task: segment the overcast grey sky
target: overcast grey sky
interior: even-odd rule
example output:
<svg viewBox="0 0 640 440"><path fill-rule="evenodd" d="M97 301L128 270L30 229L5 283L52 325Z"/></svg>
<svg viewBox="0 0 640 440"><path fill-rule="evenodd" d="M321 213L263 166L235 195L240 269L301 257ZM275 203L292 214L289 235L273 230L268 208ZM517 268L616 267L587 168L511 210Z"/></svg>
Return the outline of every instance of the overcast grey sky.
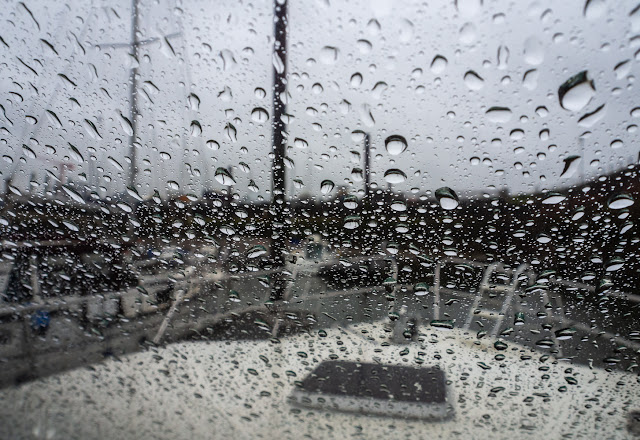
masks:
<svg viewBox="0 0 640 440"><path fill-rule="evenodd" d="M320 195L320 182L327 178L356 192L363 185L352 180L353 150L362 150L360 131L371 132L373 181L385 187L384 172L392 167L404 171L408 180L393 187L399 190L419 189L420 193L446 185L461 193L508 186L512 192L548 189L578 182L584 172L587 179L637 161L638 95L635 82L640 44L640 13L630 15L638 2L591 0L585 13L585 2L444 0L424 2L360 1L290 1L288 104L290 156L296 167L287 171L290 193ZM179 192L200 194L203 188L223 189L214 178L215 168L231 166L238 183L234 188L242 197L270 196L270 124L251 117L254 109L261 106L271 115L272 51L272 1L226 1L140 2L141 40L158 39L140 49L138 189L143 196L179 185ZM86 173L89 187L101 187L100 195L123 191L127 174L128 135L119 115L128 116L128 80L132 61L128 47L97 47L101 44L130 42L131 1L57 3L41 0L9 5L2 12L3 61L0 77L5 115L0 114L2 137L0 170L5 177L15 171L13 185L26 191L32 172L42 183L47 169L60 178L60 162L75 164L65 175L77 181L79 173ZM573 90L564 109L557 92L562 83L584 70L595 85ZM391 156L383 146L389 135L401 135L409 142L406 152ZM560 177L566 157L583 156L571 178ZM192 137L191 121L198 120L203 133ZM238 131L234 142L224 130L229 122ZM260 187L257 193L247 190L250 178ZM491 107L507 107L510 112L488 113ZM199 107L187 98L192 92L199 97ZM219 150L208 148L206 140L216 140ZM302 180L304 187L294 188L293 179ZM98 138L85 118L97 127ZM584 153L577 139L584 136ZM579 120L603 106L594 116Z"/></svg>

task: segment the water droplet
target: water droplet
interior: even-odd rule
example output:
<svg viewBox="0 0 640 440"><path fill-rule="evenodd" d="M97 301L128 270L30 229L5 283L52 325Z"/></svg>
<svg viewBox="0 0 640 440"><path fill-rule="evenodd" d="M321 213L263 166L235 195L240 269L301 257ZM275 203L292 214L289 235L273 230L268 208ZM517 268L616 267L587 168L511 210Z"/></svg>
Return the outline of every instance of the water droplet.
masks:
<svg viewBox="0 0 640 440"><path fill-rule="evenodd" d="M240 161L238 165L242 172L243 171L244 173L248 173L250 172L250 168L249 165L244 162Z"/></svg>
<svg viewBox="0 0 640 440"><path fill-rule="evenodd" d="M566 340L570 339L577 333L576 329L572 328L565 328L558 330L555 332L555 336L557 340Z"/></svg>
<svg viewBox="0 0 640 440"><path fill-rule="evenodd" d="M477 91L483 88L484 84L484 80L475 72L470 70L465 73L464 78L465 85L471 90Z"/></svg>
<svg viewBox="0 0 640 440"><path fill-rule="evenodd" d="M402 234L407 234L405 233L409 232L409 225L405 223L400 223L396 224L396 232L398 232Z"/></svg>
<svg viewBox="0 0 640 440"><path fill-rule="evenodd" d="M220 228L220 232L221 232L226 235L230 236L235 234L236 232L234 228L230 225L222 225Z"/></svg>
<svg viewBox="0 0 640 440"><path fill-rule="evenodd" d="M190 133L192 137L198 137L200 136L202 132L202 128L199 122L195 120L194 119L191 123L190 128Z"/></svg>
<svg viewBox="0 0 640 440"><path fill-rule="evenodd" d="M374 99L379 100L384 92L385 91L386 91L388 87L387 83L380 81L375 84L372 90L371 94Z"/></svg>
<svg viewBox="0 0 640 440"><path fill-rule="evenodd" d="M330 65L335 63L338 59L339 51L336 47L326 46L321 49L320 56L320 61L324 64Z"/></svg>
<svg viewBox="0 0 640 440"><path fill-rule="evenodd" d="M188 95L188 101L190 109L194 111L198 111L199 109L200 104L200 100L198 96L196 94L192 93Z"/></svg>
<svg viewBox="0 0 640 440"><path fill-rule="evenodd" d="M262 88L259 87L254 90L255 97L259 99L264 99L266 96L266 91Z"/></svg>
<svg viewBox="0 0 640 440"><path fill-rule="evenodd" d="M260 107L255 107L257 108L254 108L251 114L252 120L260 124L262 124L266 123L269 119L269 113L264 108Z"/></svg>
<svg viewBox="0 0 640 440"><path fill-rule="evenodd" d="M349 216L344 219L343 227L346 229L350 229L351 230L355 229L359 227L361 223L361 218L358 216Z"/></svg>
<svg viewBox="0 0 640 440"><path fill-rule="evenodd" d="M267 249L262 245L256 245L247 251L247 258L251 259L256 258L267 253Z"/></svg>
<svg viewBox="0 0 640 440"><path fill-rule="evenodd" d="M602 293L605 292L614 287L614 284L611 279L607 278L603 278L598 281L597 291L598 293Z"/></svg>
<svg viewBox="0 0 640 440"><path fill-rule="evenodd" d="M135 200L142 203L143 199L139 194L137 190L133 187L127 186L126 190L129 195Z"/></svg>
<svg viewBox="0 0 640 440"><path fill-rule="evenodd" d="M446 69L448 62L446 58L440 55L436 55L433 59L430 67L432 72L435 74L439 74L441 73Z"/></svg>
<svg viewBox="0 0 640 440"><path fill-rule="evenodd" d="M526 39L524 43L524 58L525 62L531 65L540 65L544 60L544 47L538 38L533 36Z"/></svg>
<svg viewBox="0 0 640 440"><path fill-rule="evenodd" d="M390 206L393 211L402 212L406 211L407 207L406 203L405 202L401 200L396 200L398 201L393 201Z"/></svg>
<svg viewBox="0 0 640 440"><path fill-rule="evenodd" d="M214 178L215 176L216 181L223 185L229 186L234 185L237 183L231 175L229 171L222 167L218 167L215 172Z"/></svg>
<svg viewBox="0 0 640 440"><path fill-rule="evenodd" d="M83 124L83 126L91 138L100 140L102 138L97 129L97 128L93 122L87 119L84 119Z"/></svg>
<svg viewBox="0 0 640 440"><path fill-rule="evenodd" d="M505 70L507 67L510 53L508 48L505 46L499 46L497 54L497 66L499 70Z"/></svg>
<svg viewBox="0 0 640 440"><path fill-rule="evenodd" d="M412 22L406 19L405 19L401 21L403 25L401 28L399 39L400 42L405 43L412 41L414 33L414 26Z"/></svg>
<svg viewBox="0 0 640 440"><path fill-rule="evenodd" d="M547 114L549 113L547 108L543 106L540 106L536 108L536 114L542 118L543 118L549 115Z"/></svg>
<svg viewBox="0 0 640 440"><path fill-rule="evenodd" d="M295 138L294 141L294 146L301 149L305 149L308 147L308 143L305 139L299 138Z"/></svg>
<svg viewBox="0 0 640 440"><path fill-rule="evenodd" d="M572 221L576 221L583 217L585 214L585 208L583 207L578 207L573 211L571 219Z"/></svg>
<svg viewBox="0 0 640 440"><path fill-rule="evenodd" d="M605 0L587 0L585 3L584 10L583 12L585 17L589 20L594 20L602 16L606 11L606 4Z"/></svg>
<svg viewBox="0 0 640 440"><path fill-rule="evenodd" d="M397 169L389 169L384 173L384 177L385 181L391 184L397 184L401 183L405 181L407 177L405 173L401 170Z"/></svg>
<svg viewBox="0 0 640 440"><path fill-rule="evenodd" d="M624 60L616 65L614 68L614 72L616 77L616 79L620 80L622 79L627 75L628 75L631 70L632 65L631 64L630 60Z"/></svg>
<svg viewBox="0 0 640 440"><path fill-rule="evenodd" d="M351 108L351 105L349 101L343 99L339 104L340 112L345 115L348 114Z"/></svg>
<svg viewBox="0 0 640 440"><path fill-rule="evenodd" d="M361 74L360 73L356 73L352 75L350 81L350 85L355 88L357 88L362 84L363 78Z"/></svg>
<svg viewBox="0 0 640 440"><path fill-rule="evenodd" d="M571 178L575 173L578 169L581 161L581 157L574 155L568 157L564 159L564 167L562 172L560 176L562 178Z"/></svg>
<svg viewBox="0 0 640 440"><path fill-rule="evenodd" d="M289 169L294 169L295 167L295 163L291 158L287 157L285 157L284 160L285 166Z"/></svg>
<svg viewBox="0 0 640 440"><path fill-rule="evenodd" d="M362 169L360 168L354 167L351 172L352 179L356 182L361 182L363 179L364 174Z"/></svg>
<svg viewBox="0 0 640 440"><path fill-rule="evenodd" d="M29 147L27 145L23 145L22 147L24 155L28 158L30 159L34 159L37 157L35 152Z"/></svg>
<svg viewBox="0 0 640 440"><path fill-rule="evenodd" d="M227 86L225 86L222 91L221 90L218 94L218 98L223 101L225 102L229 102L231 101L233 97L232 90Z"/></svg>
<svg viewBox="0 0 640 440"><path fill-rule="evenodd" d="M610 144L610 147L613 149L618 149L623 147L623 142L619 139L615 139L617 140L613 140Z"/></svg>
<svg viewBox="0 0 640 440"><path fill-rule="evenodd" d="M358 204L358 200L356 196L352 195L346 195L344 199L343 204L347 209L351 209L352 210L357 208Z"/></svg>
<svg viewBox="0 0 640 440"><path fill-rule="evenodd" d="M399 252L399 248L397 243L392 242L388 242L385 248L385 250L390 254L395 255ZM388 278L383 284L390 285L396 284L397 282L398 281L392 278Z"/></svg>
<svg viewBox="0 0 640 440"><path fill-rule="evenodd" d="M472 22L465 23L460 29L459 36L460 42L467 45L472 44L476 40L476 36L477 32L476 27Z"/></svg>
<svg viewBox="0 0 640 440"><path fill-rule="evenodd" d="M124 132L129 136L133 136L133 126L131 122L128 118L121 114L120 113L120 118L119 118L121 126Z"/></svg>
<svg viewBox="0 0 640 440"><path fill-rule="evenodd" d="M78 85L70 79L67 75L60 73L59 72L58 77L61 79L64 86L70 89L75 89Z"/></svg>
<svg viewBox="0 0 640 440"><path fill-rule="evenodd" d="M614 257L606 262L605 265L605 271L610 272L616 271L622 268L625 262L624 258L618 257Z"/></svg>
<svg viewBox="0 0 640 440"><path fill-rule="evenodd" d="M368 21L367 26L367 31L372 35L376 35L380 32L381 28L381 26L377 19L372 19Z"/></svg>
<svg viewBox="0 0 640 440"><path fill-rule="evenodd" d="M607 205L610 209L617 210L621 209L626 208L633 205L634 201L631 195L623 193L621 194L617 194L610 197L608 201Z"/></svg>
<svg viewBox="0 0 640 440"><path fill-rule="evenodd" d="M631 221L628 221L624 223L620 230L620 234L624 234L631 229L634 225L635 224Z"/></svg>
<svg viewBox="0 0 640 440"><path fill-rule="evenodd" d="M508 347L508 346L505 342L498 340L494 343L494 348L497 350L502 351L506 350Z"/></svg>
<svg viewBox="0 0 640 440"><path fill-rule="evenodd" d="M572 111L579 111L587 105L595 94L595 86L593 81L588 79L587 75L587 71L582 71L564 82L559 88L558 93L561 106L565 109Z"/></svg>
<svg viewBox="0 0 640 440"><path fill-rule="evenodd" d="M375 120L373 116L371 111L371 107L367 104L363 104L361 107L360 112L360 119L367 127L371 127L375 126Z"/></svg>
<svg viewBox="0 0 640 440"><path fill-rule="evenodd" d="M537 82L539 75L538 71L536 69L533 69L526 71L523 77L523 87L527 89L528 90L534 90L537 86Z"/></svg>
<svg viewBox="0 0 640 440"><path fill-rule="evenodd" d="M249 214L247 210L242 208L238 208L234 213L238 218L245 219L249 217Z"/></svg>
<svg viewBox="0 0 640 440"><path fill-rule="evenodd" d="M234 125L230 123L227 123L224 129L225 135L228 140L232 142L236 142L237 140L237 131Z"/></svg>
<svg viewBox="0 0 640 440"><path fill-rule="evenodd" d="M586 114L581 117L578 121L578 125L588 128L594 125L604 117L606 113L606 109L605 104L603 104L592 112Z"/></svg>
<svg viewBox="0 0 640 440"><path fill-rule="evenodd" d="M229 70L234 67L237 63L234 56L232 51L227 49L223 49L218 55L222 62L223 66L223 70Z"/></svg>
<svg viewBox="0 0 640 440"><path fill-rule="evenodd" d="M22 192L16 187L14 185L8 184L7 185L7 189L18 196L22 196Z"/></svg>
<svg viewBox="0 0 640 440"><path fill-rule="evenodd" d="M72 159L79 163L83 163L84 162L84 158L80 152L73 144L69 143L68 144L69 148L69 152ZM117 167L118 166L123 170L119 163L118 163ZM111 155L108 159L112 159Z"/></svg>
<svg viewBox="0 0 640 440"><path fill-rule="evenodd" d="M442 208L446 210L452 210L456 208L459 204L459 199L457 195L451 188L447 187L442 187L437 189L435 193L436 198Z"/></svg>
<svg viewBox="0 0 640 440"><path fill-rule="evenodd" d="M415 284L413 290L415 295L418 296L423 296L428 294L428 291L429 287L427 283L423 282L420 282Z"/></svg>
<svg viewBox="0 0 640 440"><path fill-rule="evenodd" d="M277 52L274 51L272 57L272 63L274 67L274 68L278 74L282 74L284 71L285 67L284 63Z"/></svg>
<svg viewBox="0 0 640 440"><path fill-rule="evenodd" d="M489 121L496 123L506 123L511 119L512 113L510 109L506 107L490 107L486 112L487 118L488 116Z"/></svg>
<svg viewBox="0 0 640 440"><path fill-rule="evenodd" d="M61 222L70 230L74 232L78 232L80 230L78 226L74 223L70 221L64 220Z"/></svg>
<svg viewBox="0 0 640 440"><path fill-rule="evenodd" d="M324 196L328 194L334 189L335 185L333 181L326 179L328 180L323 180L321 183L321 192Z"/></svg>
<svg viewBox="0 0 640 440"><path fill-rule="evenodd" d="M128 204L124 202L119 202L115 204L117 205L116 206L123 210L123 211L127 213L131 213L133 210L133 208Z"/></svg>
<svg viewBox="0 0 640 440"><path fill-rule="evenodd" d="M558 193L547 193L542 201L542 204L557 204L561 202L566 199L566 196Z"/></svg>
<svg viewBox="0 0 640 440"><path fill-rule="evenodd" d="M107 160L119 171L123 172L124 170L124 169L120 163L115 159L111 156L108 156Z"/></svg>
<svg viewBox="0 0 640 440"><path fill-rule="evenodd" d="M452 330L454 326L454 322L453 319L432 319L429 323L430 327L442 328L450 330Z"/></svg>
<svg viewBox="0 0 640 440"><path fill-rule="evenodd" d="M85 204L85 201L83 197L77 192L69 187L63 184L62 188L67 195L76 202L81 204Z"/></svg>
<svg viewBox="0 0 640 440"><path fill-rule="evenodd" d="M209 140L206 142L206 146L212 150L214 150L215 151L220 149L220 145L217 141L213 140Z"/></svg>
<svg viewBox="0 0 640 440"><path fill-rule="evenodd" d="M550 133L548 129L544 129L539 132L539 136L540 140L547 141L549 138Z"/></svg>
<svg viewBox="0 0 640 440"><path fill-rule="evenodd" d="M405 138L399 135L393 135L386 138L385 143L385 147L387 151L390 155L398 155L404 152L407 148L407 142Z"/></svg>
<svg viewBox="0 0 640 440"><path fill-rule="evenodd" d="M631 24L631 28L634 33L640 31L640 5L637 5L629 14Z"/></svg>
<svg viewBox="0 0 640 440"><path fill-rule="evenodd" d="M372 45L369 41L364 39L359 39L356 44L359 51L363 54L368 54L372 49Z"/></svg>
<svg viewBox="0 0 640 440"><path fill-rule="evenodd" d="M46 112L48 121L53 124L55 128L62 128L62 124L60 120L56 114L52 111L51 110L47 110Z"/></svg>
<svg viewBox="0 0 640 440"><path fill-rule="evenodd" d="M521 129L515 129L510 132L510 138L514 140L520 140L524 138L524 131Z"/></svg>
<svg viewBox="0 0 640 440"><path fill-rule="evenodd" d="M355 130L351 132L351 140L357 143L361 142L365 139L366 135L366 133L364 131L360 130Z"/></svg>

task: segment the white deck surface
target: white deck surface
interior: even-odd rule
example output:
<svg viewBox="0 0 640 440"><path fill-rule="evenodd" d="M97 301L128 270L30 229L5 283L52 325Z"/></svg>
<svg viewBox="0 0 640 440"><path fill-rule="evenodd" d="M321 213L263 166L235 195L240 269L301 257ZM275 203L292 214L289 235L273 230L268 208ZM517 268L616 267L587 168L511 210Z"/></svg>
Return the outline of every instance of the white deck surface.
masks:
<svg viewBox="0 0 640 440"><path fill-rule="evenodd" d="M390 337L381 324L361 324L343 328L327 328L327 337L320 337L317 331L285 338L278 344L268 340L227 342L186 342L132 355L27 383L21 386L0 390L0 438L93 439L242 439L265 438L289 439L398 438L427 439L554 439L558 438L613 439L633 438L626 428L628 411L640 409L640 386L636 374L612 373L552 360L540 362L541 353L511 343L506 351L498 352L488 338L475 345L476 336L462 331L430 328L424 330L425 342L386 346L380 345ZM448 421L434 422L313 410L294 406L287 400L297 381L334 353L341 359L417 366L415 358L423 351L424 366L440 365L450 382L448 392L456 415ZM493 359L497 353L506 354L504 362ZM564 377L575 377L577 385L569 385ZM520 360L522 354L533 356L531 360ZM399 355L404 348L409 348L409 355ZM504 387L503 391L491 392L494 387ZM480 368L479 362L485 363L490 369ZM539 371L541 366L549 366L549 371ZM567 392L557 391L565 385Z"/></svg>

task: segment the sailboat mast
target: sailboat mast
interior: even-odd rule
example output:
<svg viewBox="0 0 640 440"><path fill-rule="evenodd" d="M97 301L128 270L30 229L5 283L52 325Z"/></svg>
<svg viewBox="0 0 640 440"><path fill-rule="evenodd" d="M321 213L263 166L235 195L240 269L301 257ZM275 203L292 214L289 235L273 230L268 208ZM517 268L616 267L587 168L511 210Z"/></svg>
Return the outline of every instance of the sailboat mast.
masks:
<svg viewBox="0 0 640 440"><path fill-rule="evenodd" d="M273 225L279 225L278 232L274 231L271 249L271 257L276 268L285 264L283 254L287 241L287 227L283 219L286 187L284 159L286 152L286 125L283 118L286 113L286 105L287 47L287 0L274 0L274 62L273 79L274 83L273 96L273 118L272 125L273 129L272 140L273 155L272 172L272 198L271 202L273 215Z"/></svg>
<svg viewBox="0 0 640 440"><path fill-rule="evenodd" d="M132 128L132 133L129 139L129 157L131 161L129 172L129 186L135 188L137 173L136 146L135 146L137 134L137 121L136 117L138 112L137 105L137 90L138 64L138 49L139 43L138 39L139 27L139 19L138 0L132 0L132 10L131 43L134 61L134 65L130 72L129 89L129 118Z"/></svg>

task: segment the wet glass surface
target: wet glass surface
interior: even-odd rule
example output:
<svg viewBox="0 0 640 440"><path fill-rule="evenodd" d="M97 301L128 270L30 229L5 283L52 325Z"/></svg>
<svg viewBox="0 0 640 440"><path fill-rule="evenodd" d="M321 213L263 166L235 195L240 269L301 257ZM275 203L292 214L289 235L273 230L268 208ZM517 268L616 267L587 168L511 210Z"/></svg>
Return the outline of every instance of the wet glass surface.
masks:
<svg viewBox="0 0 640 440"><path fill-rule="evenodd" d="M316 2L177 1L51 2L36 0L6 5L2 12L0 87L0 438L407 438L632 438L639 433L640 308L638 250L639 213L637 63L640 58L640 6L632 1L530 2L518 4L477 0ZM428 407L429 379L410 371L432 372L442 379L445 398L441 408ZM348 365L363 372L356 387L345 374L319 369L321 365ZM344 391L343 401L330 400L319 384L310 395L304 385L318 381ZM391 386L378 375L401 370Z"/></svg>

